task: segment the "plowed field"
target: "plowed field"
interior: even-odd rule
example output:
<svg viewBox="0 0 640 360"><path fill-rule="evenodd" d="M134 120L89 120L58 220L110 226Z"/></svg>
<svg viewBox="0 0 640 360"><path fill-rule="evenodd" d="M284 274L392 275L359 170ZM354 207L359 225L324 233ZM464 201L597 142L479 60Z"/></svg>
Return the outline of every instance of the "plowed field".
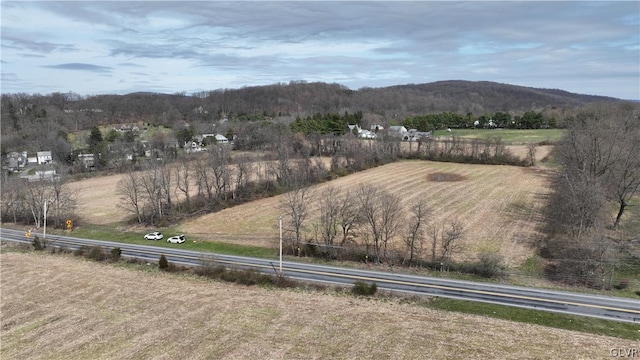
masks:
<svg viewBox="0 0 640 360"><path fill-rule="evenodd" d="M1 305L2 322L0 358L7 359L366 359L605 359L610 358L611 349L631 349L637 342L478 316L438 311L399 301L380 301L321 293L312 294L302 291L273 290L207 281L166 273L131 270L57 255L4 253L0 255L2 300Z"/></svg>
<svg viewBox="0 0 640 360"><path fill-rule="evenodd" d="M462 259L475 259L479 251L496 251L503 255L508 264L518 264L532 254L531 244L540 237L539 228L541 224L540 213L545 204L545 197L548 191L546 171L540 169L503 166L474 165L420 161L401 161L344 177L311 188L318 197L324 187L331 185L341 189L346 196L359 186L370 184L387 190L400 196L407 211L413 202L421 198L426 200L432 212L430 223L438 226L456 219L464 226L466 234L462 242L462 250L457 256ZM278 206L283 196L278 196L227 209L185 222L181 227L183 231L206 239L249 245L278 246ZM319 217L317 202L311 204L308 220L308 236L311 236L312 225ZM397 239L395 245L400 246L401 240Z"/></svg>

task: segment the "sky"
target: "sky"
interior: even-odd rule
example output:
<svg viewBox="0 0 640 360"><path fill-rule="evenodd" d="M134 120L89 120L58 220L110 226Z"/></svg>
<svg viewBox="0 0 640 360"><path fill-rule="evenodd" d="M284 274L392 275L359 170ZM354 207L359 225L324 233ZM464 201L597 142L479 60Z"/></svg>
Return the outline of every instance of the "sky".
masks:
<svg viewBox="0 0 640 360"><path fill-rule="evenodd" d="M138 91L191 94L196 92L299 81L337 83L352 89L426 83L444 80L490 81L531 87L564 90L576 93L640 100L640 1L577 2L473 1L469 2L339 1L268 2L170 1L66 1L29 2L4 0L0 2L1 18L1 93L34 93L73 92L81 95L122 94Z"/></svg>

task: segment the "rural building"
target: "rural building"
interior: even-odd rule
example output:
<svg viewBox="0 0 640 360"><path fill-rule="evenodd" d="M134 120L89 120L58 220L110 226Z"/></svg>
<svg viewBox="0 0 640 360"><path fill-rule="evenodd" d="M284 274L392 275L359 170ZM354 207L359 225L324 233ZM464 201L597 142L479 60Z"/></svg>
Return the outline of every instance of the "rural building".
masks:
<svg viewBox="0 0 640 360"><path fill-rule="evenodd" d="M95 154L91 154L87 153L89 154L80 154L78 155L78 159L83 166L87 169L93 169L95 166Z"/></svg>
<svg viewBox="0 0 640 360"><path fill-rule="evenodd" d="M37 160L37 164L48 164L52 162L52 155L51 151L39 151L41 152L37 152L37 157L36 155Z"/></svg>
<svg viewBox="0 0 640 360"><path fill-rule="evenodd" d="M388 134L395 137L404 138L408 131L405 126L390 126L388 130Z"/></svg>
<svg viewBox="0 0 640 360"><path fill-rule="evenodd" d="M16 171L20 169L25 167L28 163L28 159L27 152L25 151L20 153L18 152L11 152L6 155L6 169L12 171Z"/></svg>
<svg viewBox="0 0 640 360"><path fill-rule="evenodd" d="M409 129L407 133L407 134L404 135L403 140L406 141L417 141L421 139L427 138L432 136L432 132L421 132L416 129Z"/></svg>

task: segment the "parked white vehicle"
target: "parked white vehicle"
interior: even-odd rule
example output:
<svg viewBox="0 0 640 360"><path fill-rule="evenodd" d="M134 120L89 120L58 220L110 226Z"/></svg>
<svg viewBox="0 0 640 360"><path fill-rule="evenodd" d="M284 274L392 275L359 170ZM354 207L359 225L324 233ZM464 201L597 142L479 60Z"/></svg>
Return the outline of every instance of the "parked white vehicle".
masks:
<svg viewBox="0 0 640 360"><path fill-rule="evenodd" d="M170 243L180 244L185 242L185 236L183 235L176 235L178 236L173 236L167 239L167 242Z"/></svg>
<svg viewBox="0 0 640 360"><path fill-rule="evenodd" d="M154 232L144 235L144 238L147 240L162 240L163 238L163 234L159 232Z"/></svg>

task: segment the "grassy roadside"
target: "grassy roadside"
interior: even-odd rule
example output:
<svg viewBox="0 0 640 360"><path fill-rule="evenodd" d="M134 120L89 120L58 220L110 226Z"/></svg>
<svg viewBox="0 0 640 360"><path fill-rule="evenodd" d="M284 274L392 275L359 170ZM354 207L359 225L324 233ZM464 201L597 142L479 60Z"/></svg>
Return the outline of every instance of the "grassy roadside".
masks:
<svg viewBox="0 0 640 360"><path fill-rule="evenodd" d="M76 228L70 233L63 230L57 230L49 231L48 234L54 235L65 235L83 238L133 244L175 248L198 251L262 258L272 258L277 255L274 250L262 247L252 246L247 246L209 241L204 241L185 233L187 241L183 244L170 244L166 242L166 238L181 233L172 227L155 229L164 234L164 239L160 241L154 241L146 240L142 237L149 231L141 232L132 232L128 230L120 230L116 227L110 226L87 225Z"/></svg>
<svg viewBox="0 0 640 360"><path fill-rule="evenodd" d="M485 316L492 318L556 328L621 338L631 340L640 340L640 327L638 324L624 323L594 318L557 313L477 302L458 300L443 298L437 298L425 304L426 307L433 309Z"/></svg>

